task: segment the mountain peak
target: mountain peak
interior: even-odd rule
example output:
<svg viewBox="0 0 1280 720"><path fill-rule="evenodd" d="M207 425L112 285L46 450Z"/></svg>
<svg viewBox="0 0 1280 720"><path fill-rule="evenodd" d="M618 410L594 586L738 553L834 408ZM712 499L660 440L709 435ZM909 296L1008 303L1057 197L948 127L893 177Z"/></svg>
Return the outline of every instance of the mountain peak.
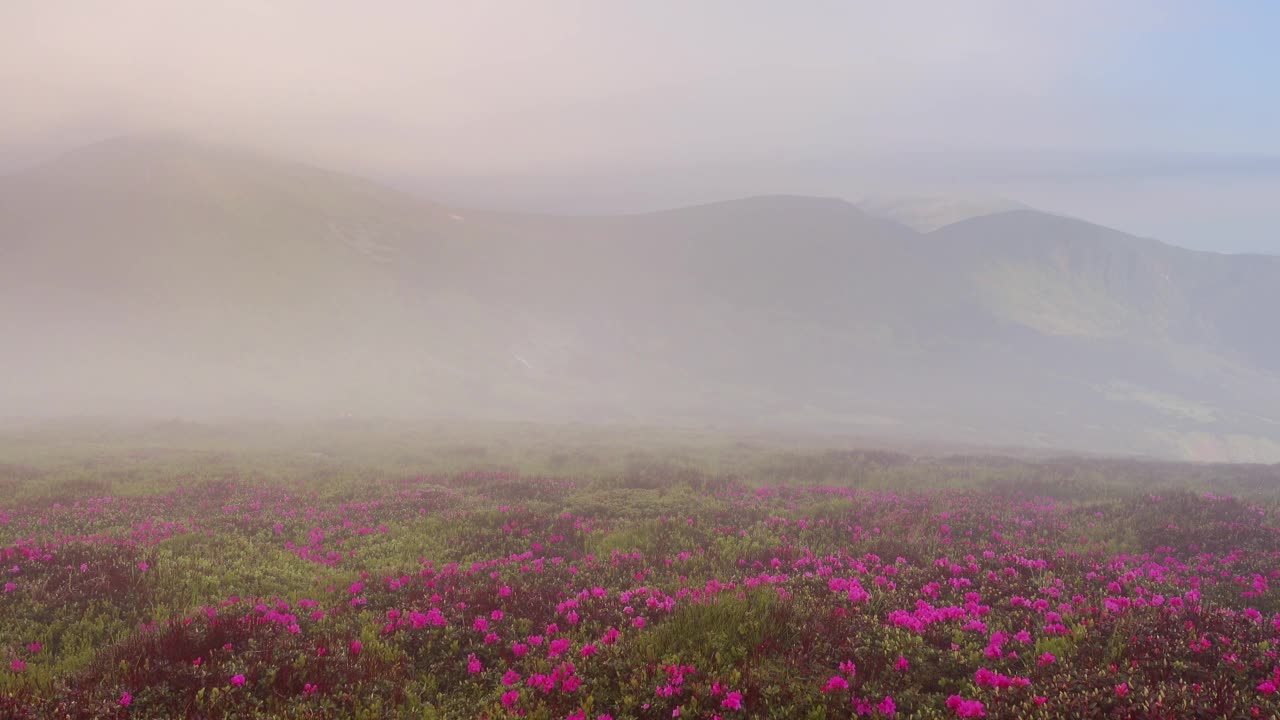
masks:
<svg viewBox="0 0 1280 720"><path fill-rule="evenodd" d="M928 195L913 195L907 196L893 195L879 196L873 195L861 198L856 202L859 208L871 215L894 221L921 232L927 232L968 219L1012 210L1029 209L1021 203L997 196Z"/></svg>
<svg viewBox="0 0 1280 720"><path fill-rule="evenodd" d="M259 172L266 166L283 166L281 162L243 148L212 143L184 133L165 131L116 136L70 150L46 163L27 170L36 178L61 183L100 185L105 184L176 183L211 174L242 171Z"/></svg>
<svg viewBox="0 0 1280 720"><path fill-rule="evenodd" d="M857 210L856 206L843 199L837 197L788 194L768 194L744 197L738 200L727 201L727 204L733 204L743 207L777 210L801 210L824 209Z"/></svg>
<svg viewBox="0 0 1280 720"><path fill-rule="evenodd" d="M744 197L670 209L651 214L658 216L669 216L776 215L825 215L836 214L866 219L868 215L851 202L835 197L782 194L770 194Z"/></svg>
<svg viewBox="0 0 1280 720"><path fill-rule="evenodd" d="M1064 235L1076 237L1091 237L1116 241L1140 242L1164 245L1159 241L1132 235L1116 229L1074 217L1030 208L1018 208L964 219L938 228L931 233L939 235L954 234L1012 234L1048 239Z"/></svg>
<svg viewBox="0 0 1280 720"><path fill-rule="evenodd" d="M357 197L385 209L389 207L441 211L443 207L369 179L279 156L255 148L215 141L178 131L158 131L117 136L72 149L50 161L8 177L10 184L69 189L74 187L100 196L119 191L155 197L217 197L220 203L237 197L267 204L305 204L330 213Z"/></svg>
<svg viewBox="0 0 1280 720"><path fill-rule="evenodd" d="M154 131L114 136L68 150L51 161L48 165L96 165L125 161L136 162L178 156L217 155L227 153L244 153L248 152L231 146L218 145L181 131Z"/></svg>

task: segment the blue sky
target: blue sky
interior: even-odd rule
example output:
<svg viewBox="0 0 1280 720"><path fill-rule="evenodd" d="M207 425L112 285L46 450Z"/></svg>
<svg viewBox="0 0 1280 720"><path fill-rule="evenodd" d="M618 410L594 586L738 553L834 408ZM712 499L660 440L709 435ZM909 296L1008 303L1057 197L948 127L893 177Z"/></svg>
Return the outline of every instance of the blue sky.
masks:
<svg viewBox="0 0 1280 720"><path fill-rule="evenodd" d="M1107 53L1096 59L1087 51L1081 53L1084 71L1076 92L1120 113L1130 111L1137 130L1150 130L1154 142L1162 143L1164 151L1184 149L1252 153L1280 153L1280 135L1274 131L1280 121L1280 96L1274 80L1280 69L1280 53L1274 40L1280 29L1280 3L1251 1L1243 2L1173 2L1155 5L1154 14L1167 17L1151 30L1139 30L1113 38Z"/></svg>
<svg viewBox="0 0 1280 720"><path fill-rule="evenodd" d="M11 0L0 5L0 95L14 99L0 128L0 165L17 166L82 142L140 130L181 129L381 177L408 178L447 197L479 204L574 212L610 211L774 191L848 195L868 192L995 193L1200 249L1280 252L1280 97L1279 2L919 0L840 2L542 0L538 2L227 2L195 4L140 0L72 4Z"/></svg>

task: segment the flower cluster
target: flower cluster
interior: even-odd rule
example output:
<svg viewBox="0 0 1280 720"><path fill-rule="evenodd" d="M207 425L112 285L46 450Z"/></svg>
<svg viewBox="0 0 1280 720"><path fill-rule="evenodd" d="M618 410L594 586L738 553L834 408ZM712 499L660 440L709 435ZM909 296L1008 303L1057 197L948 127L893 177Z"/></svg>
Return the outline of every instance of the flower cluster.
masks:
<svg viewBox="0 0 1280 720"><path fill-rule="evenodd" d="M123 498L68 498L54 506L35 502L4 508L0 607L0 716L155 717L262 714L309 717L435 712L445 717L623 718L801 716L1016 718L1087 717L1274 717L1280 715L1280 551L1272 512L1215 496L1100 500L1088 506L1010 494L940 491L896 494L834 487L752 487L728 482L659 516L638 510L662 491L618 497L572 481L484 473L406 481L358 497L251 483Z"/></svg>

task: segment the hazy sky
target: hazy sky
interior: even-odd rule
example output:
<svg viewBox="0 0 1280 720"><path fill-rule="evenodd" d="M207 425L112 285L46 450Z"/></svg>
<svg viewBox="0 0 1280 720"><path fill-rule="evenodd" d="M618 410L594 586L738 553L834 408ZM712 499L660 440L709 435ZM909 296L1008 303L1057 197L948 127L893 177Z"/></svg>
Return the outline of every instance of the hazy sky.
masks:
<svg viewBox="0 0 1280 720"><path fill-rule="evenodd" d="M996 193L1199 248L1280 251L1280 90L1280 51L1271 47L1280 27L1280 3L1143 1L785 2L643 0L404 2L93 0L3 0L0 4L0 165L14 166L85 141L143 129L177 129L270 148L338 167L412 184L456 201L571 212L629 210L737 194L784 191L847 195L881 191Z"/></svg>

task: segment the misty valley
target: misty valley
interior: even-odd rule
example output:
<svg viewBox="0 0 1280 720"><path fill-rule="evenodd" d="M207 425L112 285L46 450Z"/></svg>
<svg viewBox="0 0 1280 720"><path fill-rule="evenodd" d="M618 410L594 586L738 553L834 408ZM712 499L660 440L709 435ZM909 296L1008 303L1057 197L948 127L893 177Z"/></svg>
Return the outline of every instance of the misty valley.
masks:
<svg viewBox="0 0 1280 720"><path fill-rule="evenodd" d="M253 151L168 133L109 139L0 179L0 327L7 345L0 361L0 417L180 417L204 419L457 418L502 421L592 422L842 433L889 442L926 441L1207 461L1280 462L1280 333L1271 332L1280 302L1280 257L1193 252L1071 218L1025 209L947 207L938 227L921 232L919 204L857 205L831 197L763 196L637 215L573 217L483 211L444 206L378 183Z"/></svg>

